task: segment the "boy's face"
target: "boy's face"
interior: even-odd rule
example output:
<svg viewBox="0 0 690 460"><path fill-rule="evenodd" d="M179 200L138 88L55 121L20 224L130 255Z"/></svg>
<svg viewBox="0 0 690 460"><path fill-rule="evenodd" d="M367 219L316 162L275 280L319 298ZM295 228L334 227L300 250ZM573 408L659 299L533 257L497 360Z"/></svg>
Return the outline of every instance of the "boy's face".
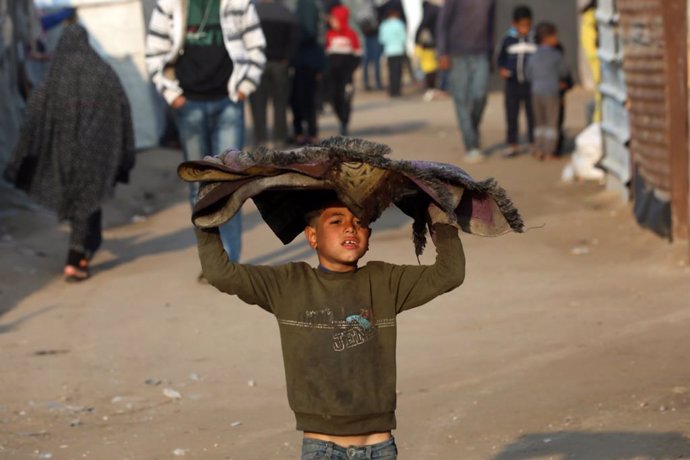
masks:
<svg viewBox="0 0 690 460"><path fill-rule="evenodd" d="M367 252L370 233L370 229L361 225L359 220L346 206L338 204L325 208L318 217L313 220L305 229L305 235L310 246L317 251L320 265L328 270L338 272L345 272L355 270L359 259Z"/></svg>
<svg viewBox="0 0 690 460"><path fill-rule="evenodd" d="M526 36L530 33L532 26L532 20L529 18L524 18L514 22L513 21L513 25L519 36Z"/></svg>

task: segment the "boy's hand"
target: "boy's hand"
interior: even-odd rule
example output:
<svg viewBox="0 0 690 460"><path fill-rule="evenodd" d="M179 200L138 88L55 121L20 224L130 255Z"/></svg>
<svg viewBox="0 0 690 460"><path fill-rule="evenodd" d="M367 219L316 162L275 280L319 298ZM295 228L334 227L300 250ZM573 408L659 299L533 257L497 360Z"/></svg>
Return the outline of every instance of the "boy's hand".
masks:
<svg viewBox="0 0 690 460"><path fill-rule="evenodd" d="M432 226L435 224L453 224L447 213L440 208L433 202L429 204L427 211L429 222Z"/></svg>
<svg viewBox="0 0 690 460"><path fill-rule="evenodd" d="M502 78L506 79L510 78L512 74L508 69L504 68L500 68L499 71L499 73Z"/></svg>

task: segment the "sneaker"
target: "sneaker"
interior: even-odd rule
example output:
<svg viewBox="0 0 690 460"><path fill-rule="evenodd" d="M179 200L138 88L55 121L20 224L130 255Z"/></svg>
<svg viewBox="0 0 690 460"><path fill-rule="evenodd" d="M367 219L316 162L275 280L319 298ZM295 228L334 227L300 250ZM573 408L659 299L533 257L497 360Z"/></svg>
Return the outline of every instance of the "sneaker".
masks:
<svg viewBox="0 0 690 460"><path fill-rule="evenodd" d="M463 160L467 163L474 164L482 162L486 159L485 158L483 154L480 150L475 148L476 149L471 149L470 151L465 154Z"/></svg>
<svg viewBox="0 0 690 460"><path fill-rule="evenodd" d="M423 100L426 102L430 102L434 99L435 95L435 90L431 89L428 89L424 94L423 96Z"/></svg>

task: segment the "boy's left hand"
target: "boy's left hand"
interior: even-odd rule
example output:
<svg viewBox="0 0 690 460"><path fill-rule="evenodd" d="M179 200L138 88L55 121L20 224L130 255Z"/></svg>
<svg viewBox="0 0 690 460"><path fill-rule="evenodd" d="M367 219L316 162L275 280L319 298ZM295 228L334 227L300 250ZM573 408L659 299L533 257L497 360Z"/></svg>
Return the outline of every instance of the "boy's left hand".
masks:
<svg viewBox="0 0 690 460"><path fill-rule="evenodd" d="M433 202L429 204L427 211L429 222L432 225L441 223L442 224L453 224L447 213L444 211Z"/></svg>

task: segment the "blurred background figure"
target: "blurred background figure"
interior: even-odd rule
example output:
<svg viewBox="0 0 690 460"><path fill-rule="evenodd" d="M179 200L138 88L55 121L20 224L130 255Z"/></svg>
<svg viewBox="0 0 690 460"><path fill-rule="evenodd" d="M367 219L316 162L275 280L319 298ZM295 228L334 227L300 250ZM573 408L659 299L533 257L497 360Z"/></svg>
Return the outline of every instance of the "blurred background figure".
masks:
<svg viewBox="0 0 690 460"><path fill-rule="evenodd" d="M524 106L527 122L527 128L528 140L531 145L534 141L534 117L532 105L530 82L526 79L526 69L530 56L535 53L537 48L532 35L532 13L530 8L526 6L518 6L513 10L512 25L503 38L497 60L497 65L501 78L505 80L504 93L504 104L507 128L506 141L508 148L502 153L506 157L513 157L519 155L518 142L519 114L521 105Z"/></svg>
<svg viewBox="0 0 690 460"><path fill-rule="evenodd" d="M374 88L371 83L370 76L370 67L373 66L374 70L374 77L375 89L379 90L383 89L380 60L383 52L383 48L379 41L379 26L382 19L382 6L376 4L374 0L364 0L359 6L355 15L356 22L364 38L364 51L362 63L362 70L363 84L365 91L370 91Z"/></svg>
<svg viewBox="0 0 690 460"><path fill-rule="evenodd" d="M327 83L329 91L330 100L340 124L339 134L344 136L348 135L348 129L351 113L354 94L353 74L359 64L362 52L357 33L349 25L349 9L341 4L331 8L328 18L330 28L326 35L327 73Z"/></svg>
<svg viewBox="0 0 690 460"><path fill-rule="evenodd" d="M266 43L253 1L247 0L201 0L177 1L159 0L151 16L146 43L146 64L156 88L173 110L185 160L198 160L207 155L217 155L228 149L243 149L245 140L244 101L259 85L266 60L264 50ZM219 228L224 248L233 262L240 259L242 222L238 212L232 219ZM197 183L190 183L189 201L194 205L198 189ZM183 4L188 11L182 11Z"/></svg>
<svg viewBox="0 0 690 460"><path fill-rule="evenodd" d="M299 31L299 40L296 52L292 62L294 70L291 89L290 103L293 116L293 135L290 142L297 145L318 144L317 96L321 86L321 77L325 64L325 57L323 43L325 36L325 26L322 0L297 0L296 14Z"/></svg>
<svg viewBox="0 0 690 460"><path fill-rule="evenodd" d="M13 157L5 173L7 179L42 204L56 210L60 220L68 220L71 227L69 247L64 273L66 281L81 281L89 278L89 263L102 241L101 203L113 193L116 182L127 183L135 161L134 140L130 108L124 89L116 74L90 47L86 30L77 24L65 27L52 58L51 66L41 84L33 91L29 100L27 113Z"/></svg>
<svg viewBox="0 0 690 460"><path fill-rule="evenodd" d="M536 26L536 40L538 48L527 64L526 75L531 84L532 104L534 109L535 125L534 135L535 139L534 156L540 160L556 158L559 139L559 124L561 120L562 96L568 85L569 71L562 52L559 48L558 30L554 24L547 22L542 22Z"/></svg>
<svg viewBox="0 0 690 460"><path fill-rule="evenodd" d="M426 102L433 100L436 93L438 65L436 51L436 29L440 7L427 0L422 3L422 18L415 35L415 53L418 60L420 69L424 74L424 82L425 92L423 98Z"/></svg>
<svg viewBox="0 0 690 460"><path fill-rule="evenodd" d="M273 108L273 147L278 148L285 148L288 139L287 120L287 106L289 97L290 81L289 70L290 62L296 50L299 31L295 15L279 0L259 0L256 4L256 9L266 41L266 48L265 52L267 61L257 90L249 96L253 122L254 145L263 145L268 141L267 116L267 105L270 98Z"/></svg>
<svg viewBox="0 0 690 460"><path fill-rule="evenodd" d="M580 42L588 62L596 88L595 93L594 100L589 109L588 120L591 123L597 123L601 121L601 94L598 89L601 79L601 64L597 53L598 43L598 39L597 20L595 15L597 8L597 0L590 0L581 10L581 15Z"/></svg>
<svg viewBox="0 0 690 460"><path fill-rule="evenodd" d="M437 34L437 45L440 69L449 71L448 78L449 90L453 97L456 114L465 146L465 162L476 163L484 160L484 155L480 149L480 137L479 128L486 103L489 83L490 65L490 57L493 51L493 39L495 16L495 0L445 0L439 15Z"/></svg>
<svg viewBox="0 0 690 460"><path fill-rule="evenodd" d="M388 66L388 80L389 78L388 92L391 97L397 97L401 96L401 89L402 71L406 56L406 25L401 19L402 13L399 9L393 7L386 10L386 18L381 24L379 31L379 41L383 47L383 52L386 57Z"/></svg>

